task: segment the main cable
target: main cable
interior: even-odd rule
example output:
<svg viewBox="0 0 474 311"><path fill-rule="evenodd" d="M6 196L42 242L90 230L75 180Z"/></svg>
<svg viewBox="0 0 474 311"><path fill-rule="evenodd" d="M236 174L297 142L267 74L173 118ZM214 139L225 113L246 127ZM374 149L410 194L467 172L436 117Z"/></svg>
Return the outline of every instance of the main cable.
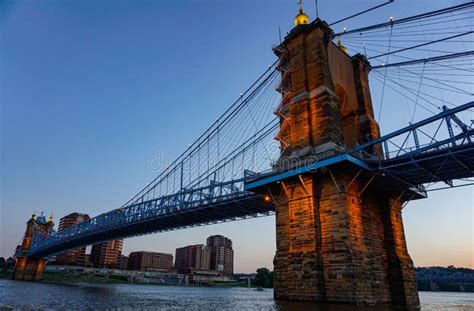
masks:
<svg viewBox="0 0 474 311"><path fill-rule="evenodd" d="M339 33L335 33L332 37L336 37L350 34L355 33L363 32L375 29L386 27L392 25L396 25L431 17L436 16L469 8L474 6L474 2L471 1L466 3L458 5L453 6L446 8L433 11L412 16L397 20L382 23L364 27L348 31L344 31Z"/></svg>

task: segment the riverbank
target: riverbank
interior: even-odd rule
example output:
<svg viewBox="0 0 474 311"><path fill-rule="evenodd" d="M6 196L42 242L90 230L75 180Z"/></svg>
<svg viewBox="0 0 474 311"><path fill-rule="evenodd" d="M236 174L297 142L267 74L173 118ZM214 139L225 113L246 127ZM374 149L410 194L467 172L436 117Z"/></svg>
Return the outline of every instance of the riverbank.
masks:
<svg viewBox="0 0 474 311"><path fill-rule="evenodd" d="M81 274L70 274L50 272L44 272L42 279L38 282L47 283L80 283L103 284L110 284L108 283L117 284L127 284L128 282L126 276L108 275ZM10 279L13 272L7 271L0 271L0 279Z"/></svg>
<svg viewBox="0 0 474 311"><path fill-rule="evenodd" d="M11 277L12 272L10 271L8 271L0 270L0 279L10 279Z"/></svg>
<svg viewBox="0 0 474 311"><path fill-rule="evenodd" d="M69 273L45 271L42 278L39 282L43 283L62 284L81 283L94 284L124 284L145 285L159 285L163 286L178 285L184 286L185 284L176 283L170 284L165 282L161 279L157 278L146 279L134 279L132 282L128 276L124 275L97 273L84 273L80 274L76 273ZM421 281L418 281L418 291L435 292L474 292L474 284L470 283L464 283L464 284L444 282L430 283ZM225 288L226 287L246 287L248 285L237 281L231 282L223 282L215 281L211 282L201 283L197 286L205 287ZM0 279L10 279L12 272L0 270ZM198 285L190 283L189 286L196 286Z"/></svg>
<svg viewBox="0 0 474 311"><path fill-rule="evenodd" d="M105 274L77 274L57 272L51 272L45 271L42 278L39 282L43 283L60 284L86 283L89 284L122 284L145 285L158 285L162 286L179 285L185 286L183 284L168 284L165 282L161 282L157 279L141 281L137 281L136 278L132 283L129 277L125 275ZM246 287L245 285L236 281L230 282L223 282L216 281L212 282L200 283L199 286L204 287L214 287L218 288L231 287ZM12 271L0 271L0 279L11 279ZM191 286L196 286L193 284L188 284Z"/></svg>
<svg viewBox="0 0 474 311"><path fill-rule="evenodd" d="M47 283L82 283L105 284L128 284L127 276L109 275L83 274L69 274L49 272L45 272L40 282Z"/></svg>

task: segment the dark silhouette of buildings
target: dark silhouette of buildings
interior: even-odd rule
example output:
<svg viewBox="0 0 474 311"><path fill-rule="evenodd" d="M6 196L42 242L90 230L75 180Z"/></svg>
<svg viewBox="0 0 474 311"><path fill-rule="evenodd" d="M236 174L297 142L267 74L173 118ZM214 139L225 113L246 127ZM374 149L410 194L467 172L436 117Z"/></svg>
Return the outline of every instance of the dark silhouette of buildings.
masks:
<svg viewBox="0 0 474 311"><path fill-rule="evenodd" d="M104 268L115 269L119 268L120 258L123 245L123 240L113 240L93 245L92 247L90 259L94 267L100 268Z"/></svg>
<svg viewBox="0 0 474 311"><path fill-rule="evenodd" d="M13 270L15 263L15 259L11 257L10 257L6 259L4 257L0 257L0 271Z"/></svg>
<svg viewBox="0 0 474 311"><path fill-rule="evenodd" d="M232 241L228 238L221 235L214 235L207 238L206 246L210 248L210 269L217 271L222 274L228 276L233 276L233 258L234 254L232 246Z"/></svg>
<svg viewBox="0 0 474 311"><path fill-rule="evenodd" d="M173 255L171 254L162 253L154 252L139 251L130 253L128 260L128 269L131 270L149 271L152 270L169 270L173 265Z"/></svg>
<svg viewBox="0 0 474 311"><path fill-rule="evenodd" d="M129 257L127 256L122 255L121 257L120 255L119 269L123 270L127 270L128 268L128 261Z"/></svg>
<svg viewBox="0 0 474 311"><path fill-rule="evenodd" d="M85 255L86 247L82 248L79 248L68 251L57 255L54 263L58 265L85 266ZM70 227L90 219L89 215L75 212L65 216L61 218L58 228L58 233Z"/></svg>
<svg viewBox="0 0 474 311"><path fill-rule="evenodd" d="M211 248L201 244L196 245L191 245L179 248L176 249L175 268L181 273L189 273L193 270L209 270L210 266Z"/></svg>
<svg viewBox="0 0 474 311"><path fill-rule="evenodd" d="M91 260L91 254L85 254L85 262L84 267L93 268L94 265L93 264Z"/></svg>

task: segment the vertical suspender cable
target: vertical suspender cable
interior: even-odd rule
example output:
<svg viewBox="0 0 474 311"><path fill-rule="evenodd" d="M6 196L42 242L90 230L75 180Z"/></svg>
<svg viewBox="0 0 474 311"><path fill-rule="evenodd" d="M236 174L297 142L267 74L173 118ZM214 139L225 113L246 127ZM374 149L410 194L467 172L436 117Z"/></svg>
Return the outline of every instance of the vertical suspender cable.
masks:
<svg viewBox="0 0 474 311"><path fill-rule="evenodd" d="M377 120L380 125L381 120L381 116L383 104L385 87L386 82L387 68L385 68L384 75L382 90L380 106L379 109L378 120ZM388 50L387 54L386 63L388 63L390 50L391 48L391 44L393 28L393 23L390 28L390 33L389 37Z"/></svg>
<svg viewBox="0 0 474 311"><path fill-rule="evenodd" d="M424 73L426 62L423 63L422 72L420 78L420 80L417 94L415 102L415 104L411 120L411 123L413 123L417 106L418 105L418 101L421 88L424 75Z"/></svg>

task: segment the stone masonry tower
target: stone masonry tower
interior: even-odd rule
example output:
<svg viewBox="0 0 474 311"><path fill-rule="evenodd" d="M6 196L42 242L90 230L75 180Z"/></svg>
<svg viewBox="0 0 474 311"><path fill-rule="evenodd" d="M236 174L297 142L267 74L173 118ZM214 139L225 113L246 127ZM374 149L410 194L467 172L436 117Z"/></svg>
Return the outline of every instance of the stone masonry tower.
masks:
<svg viewBox="0 0 474 311"><path fill-rule="evenodd" d="M37 217L34 213L27 223L27 227L25 233L22 243L15 255L16 261L12 277L15 280L36 281L41 279L43 273L48 259L38 258L30 258L25 255L29 250L32 244L35 234L39 234L50 235L54 226L52 218L51 216L48 221L44 215Z"/></svg>
<svg viewBox="0 0 474 311"><path fill-rule="evenodd" d="M389 192L374 191L363 179L355 178L355 169L342 167L337 169L327 168L278 181L268 185L276 205L276 229L277 251L274 259L275 273L275 299L361 304L389 304L414 307L419 306L413 263L407 251L401 213L402 203L399 195ZM301 19L281 44L273 49L279 60L278 69L281 73L281 83L277 90L282 93L282 101L275 112L280 118L280 131L276 138L281 143L281 157L274 167L274 171L287 171L306 163L312 163L378 137L379 129L374 117L368 81L369 64L364 56L358 55L351 57L345 53L343 46L334 44L331 39L333 33L326 23L318 19L310 23Z"/></svg>

